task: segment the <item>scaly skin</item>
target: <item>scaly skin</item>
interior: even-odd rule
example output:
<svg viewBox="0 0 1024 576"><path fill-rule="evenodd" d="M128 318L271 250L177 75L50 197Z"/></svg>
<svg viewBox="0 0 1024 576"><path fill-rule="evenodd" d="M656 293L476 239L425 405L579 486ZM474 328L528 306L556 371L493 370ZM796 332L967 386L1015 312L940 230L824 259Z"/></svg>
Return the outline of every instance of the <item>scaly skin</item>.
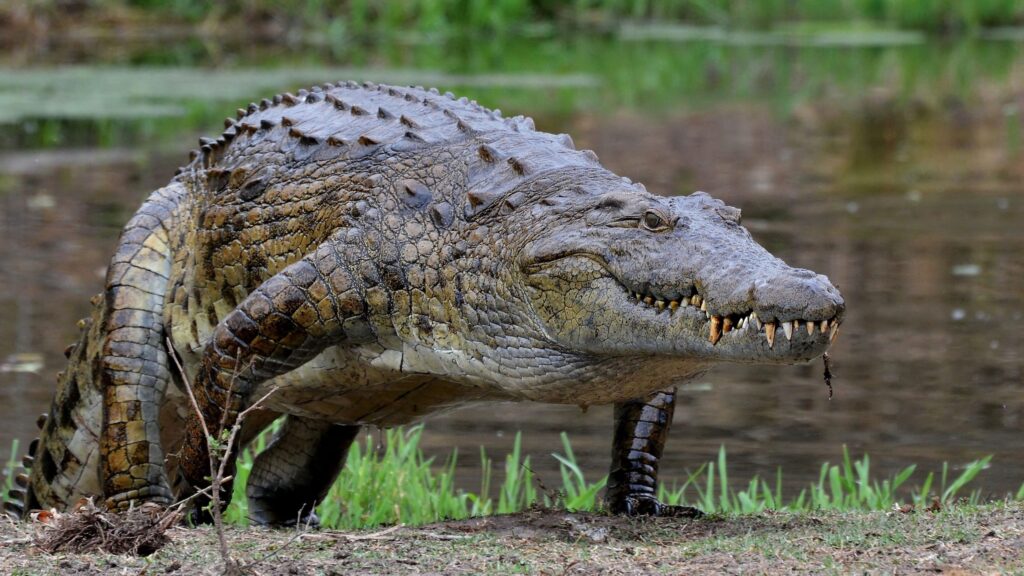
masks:
<svg viewBox="0 0 1024 576"><path fill-rule="evenodd" d="M675 386L721 362L795 363L815 358L826 350L843 314L843 300L825 277L789 267L756 244L739 222L739 211L703 194L664 199L604 169L591 151L575 151L569 138L534 131L529 118L506 119L471 102L420 89L343 83L276 97L240 111L219 140L205 140L191 163L146 203L123 234L94 326L68 373L99 366L87 379L92 392L69 399L70 380L61 380L54 409L88 423L93 447L86 458L33 467L28 504L61 507L81 493L100 493L112 508L168 499L171 477L177 497L189 495L210 475L202 422L182 404L180 375L170 369L162 338L169 334L210 429L232 424L243 409L271 390L262 422L280 413L290 416L274 445L259 456L247 491L259 522L291 523L324 495L360 425L398 425L474 401L533 401L577 404L618 403L608 503L613 511L634 514L680 513L654 501L658 465L672 413ZM48 423L37 453L58 456L70 440L58 432L69 418L61 416ZM80 469L97 477L86 483Z"/></svg>

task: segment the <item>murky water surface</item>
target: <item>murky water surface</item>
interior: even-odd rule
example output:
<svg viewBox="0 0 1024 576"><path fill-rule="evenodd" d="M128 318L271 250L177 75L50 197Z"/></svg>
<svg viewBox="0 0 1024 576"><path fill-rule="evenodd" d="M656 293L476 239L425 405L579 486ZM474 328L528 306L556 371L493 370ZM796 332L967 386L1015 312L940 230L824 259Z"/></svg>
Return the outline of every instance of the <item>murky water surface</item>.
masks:
<svg viewBox="0 0 1024 576"><path fill-rule="evenodd" d="M929 470L994 453L993 465L979 480L988 494L1016 490L1024 480L1024 158L1021 139L1024 102L1024 56L1018 46L993 42L952 46L848 47L750 46L710 42L626 41L582 39L511 42L505 49L468 45L391 47L387 49L227 57L187 42L176 50L146 46L100 53L11 51L0 60L0 368L0 455L6 454L12 438L31 439L36 415L47 410L64 347L74 339L91 295L97 292L119 229L144 197L169 178L199 134L215 132L220 118L251 99L318 81L350 77L435 85L469 95L506 112L534 115L539 129L572 133L578 147L594 148L607 166L665 195L704 190L744 209L744 222L758 240L789 263L826 273L841 287L849 311L835 350L835 397L829 401L820 363L793 367L723 365L698 381L683 384L663 474L672 483L727 446L734 480L782 469L791 489L816 478L820 461L839 459L844 443L855 454L868 451L880 473L914 462ZM526 405L469 408L431 421L424 437L430 451L445 454L457 445L464 484L476 486L479 444L500 458L519 429L536 470L554 483L559 431L567 431L590 476L604 474L611 430L611 409Z"/></svg>

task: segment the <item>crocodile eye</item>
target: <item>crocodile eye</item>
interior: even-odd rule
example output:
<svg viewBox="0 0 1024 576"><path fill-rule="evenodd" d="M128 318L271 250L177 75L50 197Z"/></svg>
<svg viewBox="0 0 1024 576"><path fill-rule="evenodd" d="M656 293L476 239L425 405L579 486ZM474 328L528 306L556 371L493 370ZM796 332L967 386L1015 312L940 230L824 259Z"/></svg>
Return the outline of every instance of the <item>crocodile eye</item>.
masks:
<svg viewBox="0 0 1024 576"><path fill-rule="evenodd" d="M665 219L657 213L653 211L646 211L641 219L642 226L651 231L662 231L668 228L668 225Z"/></svg>

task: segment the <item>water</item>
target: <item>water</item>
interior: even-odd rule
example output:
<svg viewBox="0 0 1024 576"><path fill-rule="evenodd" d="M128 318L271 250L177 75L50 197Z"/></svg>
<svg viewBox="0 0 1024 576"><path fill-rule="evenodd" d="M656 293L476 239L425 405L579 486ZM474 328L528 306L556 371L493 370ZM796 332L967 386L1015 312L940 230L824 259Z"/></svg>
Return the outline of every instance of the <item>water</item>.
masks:
<svg viewBox="0 0 1024 576"><path fill-rule="evenodd" d="M59 47L47 52L11 52L0 56L0 395L0 458L13 438L31 439L36 415L47 410L56 372L101 279L120 227L149 191L165 183L200 134L214 133L225 115L254 98L320 81L351 77L438 85L508 112L533 115L540 130L571 133L578 147L594 149L608 167L666 195L702 189L744 210L744 222L758 240L789 263L828 274L849 303L847 318L834 351L835 397L829 401L820 363L792 367L724 366L682 388L662 477L671 484L727 446L734 480L782 469L791 488L816 478L821 461L839 459L844 443L855 454L867 451L881 474L913 462L928 470L994 453L993 465L978 481L988 494L1002 494L1024 483L1024 226L1024 154L1021 137L1024 108L1024 55L1018 45L996 42L847 47L695 40L675 41L576 37L346 48L309 48L270 54L249 48L212 53L200 42L182 42L174 50L144 45L94 52ZM424 439L433 454L459 447L461 482L476 487L479 445L500 458L519 429L536 471L554 485L559 431L567 430L586 471L594 480L605 471L611 428L610 407L513 406L468 408L430 422Z"/></svg>

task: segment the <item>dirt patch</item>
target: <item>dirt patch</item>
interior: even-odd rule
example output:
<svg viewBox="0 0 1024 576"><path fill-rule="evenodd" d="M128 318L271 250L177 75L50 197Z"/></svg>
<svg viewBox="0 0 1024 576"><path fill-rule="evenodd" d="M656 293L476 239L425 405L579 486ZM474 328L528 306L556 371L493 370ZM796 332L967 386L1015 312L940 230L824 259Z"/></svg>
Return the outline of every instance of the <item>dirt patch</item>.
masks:
<svg viewBox="0 0 1024 576"><path fill-rule="evenodd" d="M295 531L231 528L228 535L235 558L247 562L272 554L266 561L252 566L252 573L265 575L414 574L641 574L674 573L700 574L865 573L914 574L925 572L955 574L1024 573L1024 505L998 502L982 506L953 506L937 512L814 513L810 514L767 513L751 516L699 519L634 519L552 510L534 510L518 514L439 523L420 527L394 527L362 532L312 531L296 536ZM25 524L0 524L0 574L217 574L220 566L215 535L210 528L173 527L166 532L171 542L147 558L98 552L84 554L44 552L36 543L36 527Z"/></svg>

